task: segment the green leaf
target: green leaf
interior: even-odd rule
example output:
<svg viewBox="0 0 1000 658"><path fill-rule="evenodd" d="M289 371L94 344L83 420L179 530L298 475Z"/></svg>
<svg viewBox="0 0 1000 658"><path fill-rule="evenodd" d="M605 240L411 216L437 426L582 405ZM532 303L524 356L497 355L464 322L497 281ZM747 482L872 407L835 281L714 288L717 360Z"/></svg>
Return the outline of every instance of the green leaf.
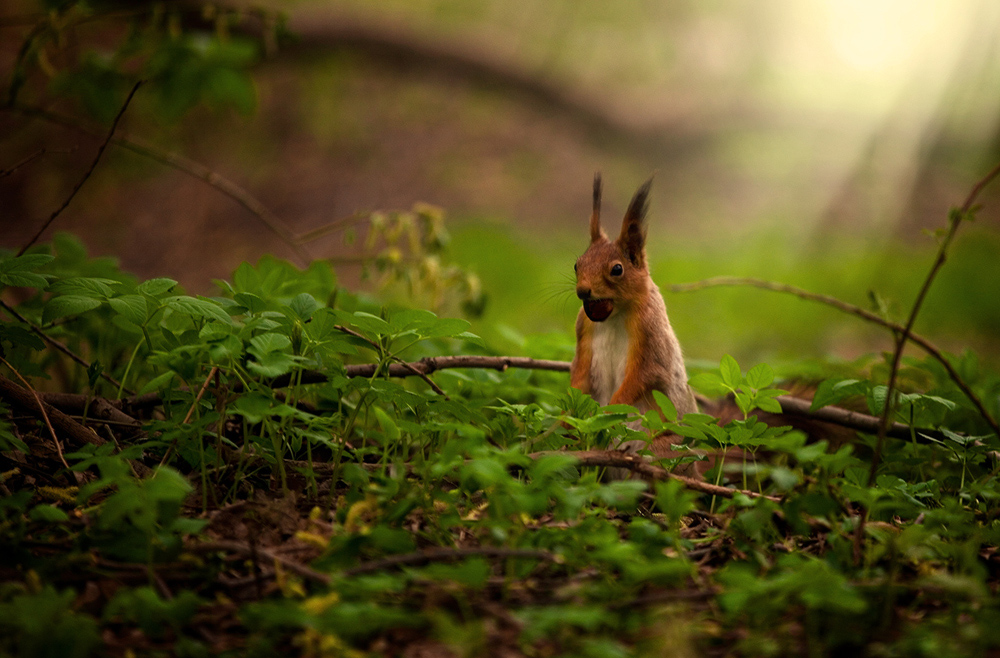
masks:
<svg viewBox="0 0 1000 658"><path fill-rule="evenodd" d="M148 382L140 389L139 394L141 395L154 390L165 390L176 375L174 372L170 371L157 376Z"/></svg>
<svg viewBox="0 0 1000 658"><path fill-rule="evenodd" d="M115 312L121 315L133 323L141 326L148 319L147 310L147 305L145 297L138 295L124 295L109 299L108 303Z"/></svg>
<svg viewBox="0 0 1000 658"><path fill-rule="evenodd" d="M720 365L720 372L723 383L729 388L734 390L740 387L742 383L742 375L738 364L734 358L727 354L722 359Z"/></svg>
<svg viewBox="0 0 1000 658"><path fill-rule="evenodd" d="M261 357L272 352L284 350L291 346L291 341L286 335L271 332L259 335L252 338L250 342L254 349L254 354Z"/></svg>
<svg viewBox="0 0 1000 658"><path fill-rule="evenodd" d="M149 296L156 297L169 291L177 285L178 281L167 278L155 278L144 282L138 286L138 292Z"/></svg>
<svg viewBox="0 0 1000 658"><path fill-rule="evenodd" d="M707 396L712 397L723 395L729 391L722 379L718 374L708 372L697 374L689 379L689 385L693 388Z"/></svg>
<svg viewBox="0 0 1000 658"><path fill-rule="evenodd" d="M678 415L676 408L672 401L664 394L661 391L653 389L653 396L656 403L662 412L667 422L676 422Z"/></svg>
<svg viewBox="0 0 1000 658"><path fill-rule="evenodd" d="M847 398L857 395L866 395L869 386L868 382L855 379L829 379L820 383L813 398L810 409L814 411L826 406L837 403Z"/></svg>
<svg viewBox="0 0 1000 658"><path fill-rule="evenodd" d="M232 319L219 305L211 301L187 296L175 296L162 299L163 303L170 309L175 312L195 317L199 317L212 320L217 320L225 324L232 324Z"/></svg>
<svg viewBox="0 0 1000 658"><path fill-rule="evenodd" d="M53 256L45 254L26 254L18 257L4 258L0 257L0 284L17 287L31 287L42 288L48 283L46 275L35 274L31 271L54 260Z"/></svg>
<svg viewBox="0 0 1000 658"><path fill-rule="evenodd" d="M71 278L58 279L49 286L48 291L60 295L72 295L95 298L103 300L113 295L112 285L119 283L117 280L91 277L69 277Z"/></svg>
<svg viewBox="0 0 1000 658"><path fill-rule="evenodd" d="M305 293L300 293L289 303L289 307L298 317L304 321L309 320L313 313L319 308L319 304L312 295Z"/></svg>
<svg viewBox="0 0 1000 658"><path fill-rule="evenodd" d="M774 373L772 368L766 364L760 364L750 369L746 377L747 384L754 389L763 389L770 385L774 380Z"/></svg>
<svg viewBox="0 0 1000 658"><path fill-rule="evenodd" d="M89 297L84 297L73 295L66 295L52 298L45 306L43 313L43 323L48 323L59 318L76 315L92 310L100 306L102 302L100 300Z"/></svg>
<svg viewBox="0 0 1000 658"><path fill-rule="evenodd" d="M69 516L63 510L48 504L36 505L30 512L29 516L32 520L48 522L64 522L69 520Z"/></svg>
<svg viewBox="0 0 1000 658"><path fill-rule="evenodd" d="M372 409L381 428L387 439L392 442L397 442L401 436L399 428L390 416L381 408L373 405Z"/></svg>

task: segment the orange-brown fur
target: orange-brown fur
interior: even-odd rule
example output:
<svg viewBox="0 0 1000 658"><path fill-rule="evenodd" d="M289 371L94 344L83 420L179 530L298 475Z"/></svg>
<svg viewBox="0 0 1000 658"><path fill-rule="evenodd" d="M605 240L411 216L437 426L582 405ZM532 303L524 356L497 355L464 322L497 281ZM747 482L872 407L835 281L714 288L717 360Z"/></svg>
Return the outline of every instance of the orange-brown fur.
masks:
<svg viewBox="0 0 1000 658"><path fill-rule="evenodd" d="M661 294L649 274L645 251L646 225L645 218L649 181L639 189L625 214L619 236L612 242L600 226L600 176L594 181L594 201L590 224L590 246L576 262L577 295L584 303L576 322L576 350L571 369L571 386L591 395L601 404L630 404L643 412L656 407L652 392L657 389L670 398L680 415L698 410L689 386L679 343L671 327ZM653 444L654 453L667 454L671 443L669 437L658 437ZM610 315L602 318L602 306L610 301L612 307ZM589 303L595 310L596 320L589 318L586 309ZM636 449L638 445L626 445L625 449Z"/></svg>

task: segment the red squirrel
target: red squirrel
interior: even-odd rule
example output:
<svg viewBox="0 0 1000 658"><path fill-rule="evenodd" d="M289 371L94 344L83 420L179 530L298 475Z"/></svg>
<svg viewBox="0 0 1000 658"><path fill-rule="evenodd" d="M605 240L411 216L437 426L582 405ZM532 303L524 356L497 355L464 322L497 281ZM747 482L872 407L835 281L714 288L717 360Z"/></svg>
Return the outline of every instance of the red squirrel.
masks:
<svg viewBox="0 0 1000 658"><path fill-rule="evenodd" d="M697 410L694 394L690 388L679 342L670 324L662 295L650 276L645 250L647 227L646 217L651 179L639 188L626 211L619 236L611 242L600 223L601 179L598 173L594 179L592 213L590 219L590 245L575 263L576 293L583 305L576 321L576 347L571 369L571 386L591 395L600 405L617 404L632 405L643 413L657 406L651 393L658 389L673 402L679 416ZM651 447L654 453L664 457L669 449L670 437L664 436L656 439ZM632 450L642 447L639 441L621 447Z"/></svg>

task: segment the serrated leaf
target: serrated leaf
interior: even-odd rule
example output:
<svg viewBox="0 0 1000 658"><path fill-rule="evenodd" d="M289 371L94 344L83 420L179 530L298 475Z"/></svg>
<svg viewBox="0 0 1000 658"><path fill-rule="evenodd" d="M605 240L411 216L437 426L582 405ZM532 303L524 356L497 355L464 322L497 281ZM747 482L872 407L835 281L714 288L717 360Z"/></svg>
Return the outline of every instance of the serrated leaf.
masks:
<svg viewBox="0 0 1000 658"><path fill-rule="evenodd" d="M234 294L234 301L247 310L251 314L261 313L267 309L267 305L265 301L258 296L251 293L242 292Z"/></svg>
<svg viewBox="0 0 1000 658"><path fill-rule="evenodd" d="M52 298L45 306L43 313L43 323L48 323L55 319L76 315L92 310L100 306L102 302L97 299L72 295L66 295Z"/></svg>
<svg viewBox="0 0 1000 658"><path fill-rule="evenodd" d="M774 371L768 364L758 364L749 370L746 377L747 384L754 389L762 389L770 385L774 380Z"/></svg>
<svg viewBox="0 0 1000 658"><path fill-rule="evenodd" d="M286 335L271 332L252 337L250 342L254 349L254 354L261 357L269 353L283 350L291 346L291 341Z"/></svg>
<svg viewBox="0 0 1000 658"><path fill-rule="evenodd" d="M720 365L720 372L723 383L732 390L738 388L742 383L742 375L738 364L734 358L727 354L722 359Z"/></svg>
<svg viewBox="0 0 1000 658"><path fill-rule="evenodd" d="M119 297L114 297L108 300L109 304L114 311L136 325L142 325L147 319L147 306L146 299L140 295L123 295Z"/></svg>
<svg viewBox="0 0 1000 658"><path fill-rule="evenodd" d="M169 291L177 285L178 281L167 278L155 278L144 282L138 286L138 292L149 296L156 297Z"/></svg>
<svg viewBox="0 0 1000 658"><path fill-rule="evenodd" d="M756 401L756 406L760 409L766 412L778 414L782 413L782 409L779 401L773 398L758 398Z"/></svg>
<svg viewBox="0 0 1000 658"><path fill-rule="evenodd" d="M868 389L868 383L857 379L840 380L836 379L829 379L820 383L813 398L810 408L813 411L832 404L836 404L845 399L857 395L864 395Z"/></svg>
<svg viewBox="0 0 1000 658"><path fill-rule="evenodd" d="M319 304L312 295L305 293L300 293L289 303L289 307L298 317L304 321L309 320L313 313L319 308Z"/></svg>
<svg viewBox="0 0 1000 658"><path fill-rule="evenodd" d="M109 298L113 293L111 286L119 282L115 280L92 277L72 277L57 280L49 286L48 291L60 295L71 295L101 299Z"/></svg>
<svg viewBox="0 0 1000 658"><path fill-rule="evenodd" d="M188 296L175 296L162 299L163 303L170 309L175 312L191 316L217 320L225 324L232 324L232 318L217 304L210 301Z"/></svg>

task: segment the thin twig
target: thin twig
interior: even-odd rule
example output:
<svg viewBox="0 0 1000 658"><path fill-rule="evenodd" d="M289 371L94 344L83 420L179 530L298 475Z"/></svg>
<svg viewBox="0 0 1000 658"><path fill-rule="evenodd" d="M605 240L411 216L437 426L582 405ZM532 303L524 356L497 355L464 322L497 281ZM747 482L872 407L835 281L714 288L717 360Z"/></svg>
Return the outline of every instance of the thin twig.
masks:
<svg viewBox="0 0 1000 658"><path fill-rule="evenodd" d="M75 353L62 343L44 333L40 328L23 316L20 313L0 299L0 306L8 313L19 321L27 325L34 333L40 337L51 346L69 357L75 362L87 370L91 369L91 364ZM111 376L103 371L99 375L108 382L112 384L116 389L121 389L133 396L135 391L123 387L121 383Z"/></svg>
<svg viewBox="0 0 1000 658"><path fill-rule="evenodd" d="M50 149L43 147L31 154L7 169L0 171L0 178L6 177L12 174L22 167L41 156L47 153L70 153L76 148L64 149Z"/></svg>
<svg viewBox="0 0 1000 658"><path fill-rule="evenodd" d="M583 466L602 466L629 469L645 477L657 480L674 479L680 481L687 488L710 495L731 498L738 492L752 498L761 497L780 503L780 498L762 494L748 490L733 489L712 484L705 481L674 474L661 467L651 463L641 456L614 450L589 450L587 451L546 451L529 454L531 458L536 459L543 456L555 454L573 457Z"/></svg>
<svg viewBox="0 0 1000 658"><path fill-rule="evenodd" d="M559 556L548 551L531 549L516 549L497 547L469 547L465 548L432 548L412 553L389 556L385 558L364 563L344 571L343 576L353 576L394 567L417 565L425 564L434 561L453 560L471 557L480 557L534 559L552 562L559 562Z"/></svg>
<svg viewBox="0 0 1000 658"><path fill-rule="evenodd" d="M894 406L894 395L897 376L904 346L909 337L925 298L937 274L946 261L948 249L962 222L966 219L982 189L1000 174L1000 165L996 165L988 174L975 184L959 210L951 213L949 229L941 243L936 257L914 302L903 330L897 337L889 374L885 404L881 417L881 421L868 479L868 487L873 485ZM996 423L992 423L991 426L1000 437L1000 430L996 430Z"/></svg>
<svg viewBox="0 0 1000 658"><path fill-rule="evenodd" d="M58 438L50 420L44 404L38 393L17 370L4 358L0 356L0 361L19 379L27 390L31 392L52 438L60 460L66 469L71 470L65 459L61 443Z"/></svg>
<svg viewBox="0 0 1000 658"><path fill-rule="evenodd" d="M687 292L703 290L711 287L738 286L754 287L775 292L790 294L806 300L822 303L891 330L897 337L903 334L906 328L902 325L885 319L869 311L831 296L815 293L791 285L747 277L732 277L722 276L685 284L677 284L669 287L670 292ZM943 366L949 377L975 407L979 414L995 433L1000 434L1000 426L988 411L983 403L962 378L940 349L923 336L909 331L907 339L920 347Z"/></svg>
<svg viewBox="0 0 1000 658"><path fill-rule="evenodd" d="M112 139L119 123L137 90L143 82L139 80L131 89L113 121L110 129L100 145L90 166L71 191L66 199L50 216L31 239L16 254L20 256L37 241L42 234L68 206L85 183L90 178L108 145Z"/></svg>
<svg viewBox="0 0 1000 658"><path fill-rule="evenodd" d="M213 187L238 203L253 214L270 230L291 249L300 266L306 266L312 259L308 253L282 221L261 202L240 186L205 166L181 155L163 150L127 134L114 136L111 143L178 170ZM95 131L74 118L39 108L29 106L15 105L12 110L26 116L38 118L73 129L85 134L96 135Z"/></svg>

